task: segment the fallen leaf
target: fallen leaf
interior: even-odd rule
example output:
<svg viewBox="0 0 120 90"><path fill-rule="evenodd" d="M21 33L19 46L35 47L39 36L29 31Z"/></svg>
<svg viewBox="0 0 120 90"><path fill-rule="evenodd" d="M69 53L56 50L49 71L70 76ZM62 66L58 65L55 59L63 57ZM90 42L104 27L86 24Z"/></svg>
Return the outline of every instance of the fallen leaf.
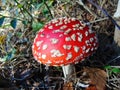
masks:
<svg viewBox="0 0 120 90"><path fill-rule="evenodd" d="M106 78L107 78L107 73L103 70L98 68L90 68L90 67L84 67L83 72L84 73L83 76L80 77L80 79L84 79L84 82L88 82L90 84L90 87L88 87L86 90L105 90L105 86L106 86ZM87 76L86 81L85 81L85 77ZM91 88L91 89L90 89Z"/></svg>

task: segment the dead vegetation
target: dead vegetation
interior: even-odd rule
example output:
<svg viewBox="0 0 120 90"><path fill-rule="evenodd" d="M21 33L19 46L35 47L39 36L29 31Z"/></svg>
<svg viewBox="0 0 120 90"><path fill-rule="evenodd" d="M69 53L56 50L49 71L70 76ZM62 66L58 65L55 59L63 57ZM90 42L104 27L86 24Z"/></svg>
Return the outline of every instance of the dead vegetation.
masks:
<svg viewBox="0 0 120 90"><path fill-rule="evenodd" d="M10 15L10 14L9 10L7 13L3 12L7 9L6 6L2 5L2 2L0 2L1 6L5 10L1 11L0 16L4 16L5 15L7 19L4 24L4 26L0 27L0 82L0 87L3 88L12 88L11 90L15 87L14 90L20 89L27 90L82 90L119 90L120 88L120 58L116 52L113 39L115 26L108 17L94 6L86 0L83 0L83 3L79 2L82 0L45 0L45 2L39 9L31 11L26 12L25 14L23 9L28 10L26 9L30 7L25 8L25 7L19 5L20 9L23 14L23 16L18 15L16 18L19 20L28 20L29 23L25 24L20 24L22 23L18 22L17 26L14 30L8 23L9 19L15 19L14 15ZM71 17L75 17L89 24L90 24L91 28L95 31L98 36L99 42L99 47L97 51L91 56L84 61L80 63L75 65L76 66L76 70L77 76L76 81L69 82L64 84L64 80L62 71L60 67L49 67L49 68L35 61L32 55L31 47L35 36L38 29L37 24L39 27L39 28L51 19L53 18L64 17L64 16ZM99 5L99 6L104 8L112 17L116 9L117 1L119 0L99 0L95 1L93 2ZM79 84L83 83L90 86L84 88ZM20 3L21 1L24 6L26 2L26 0L23 2L20 0L18 0ZM42 3L42 1L38 1L37 3ZM43 22L38 25L37 22ZM109 68L104 68L105 66L109 66ZM8 1L8 3L7 2L9 8L10 6ZM12 5L15 7L14 9L18 7ZM17 0L12 0L14 2ZM43 10L46 9L46 11Z"/></svg>

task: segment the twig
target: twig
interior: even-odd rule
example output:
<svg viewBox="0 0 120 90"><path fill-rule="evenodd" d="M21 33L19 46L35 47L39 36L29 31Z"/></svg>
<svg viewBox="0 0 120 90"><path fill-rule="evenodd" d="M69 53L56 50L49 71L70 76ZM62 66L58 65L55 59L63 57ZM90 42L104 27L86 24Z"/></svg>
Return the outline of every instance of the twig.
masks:
<svg viewBox="0 0 120 90"><path fill-rule="evenodd" d="M46 2L47 1L43 1L49 12L52 19L54 18L49 7Z"/></svg>
<svg viewBox="0 0 120 90"><path fill-rule="evenodd" d="M96 16L94 17L98 16L94 13L86 6L84 4L81 0L77 1L76 2L80 5L92 15Z"/></svg>
<svg viewBox="0 0 120 90"><path fill-rule="evenodd" d="M88 22L92 24L93 23L94 23L106 20L108 20L108 18L106 18L108 17L102 18L92 21Z"/></svg>
<svg viewBox="0 0 120 90"><path fill-rule="evenodd" d="M107 65L119 58L120 58L120 56L117 56L117 57L113 59L108 62L107 61Z"/></svg>
<svg viewBox="0 0 120 90"><path fill-rule="evenodd" d="M120 27L114 19L110 16L106 10L100 7L100 6L93 2L93 0L86 0L88 1L98 9L102 11L110 20L114 23L119 30L120 30Z"/></svg>
<svg viewBox="0 0 120 90"><path fill-rule="evenodd" d="M110 67L116 68L120 68L120 66L112 66Z"/></svg>
<svg viewBox="0 0 120 90"><path fill-rule="evenodd" d="M114 79L109 79L109 83L111 81L120 81L120 78L112 78Z"/></svg>
<svg viewBox="0 0 120 90"><path fill-rule="evenodd" d="M120 87L113 83L110 84L117 88L120 88Z"/></svg>

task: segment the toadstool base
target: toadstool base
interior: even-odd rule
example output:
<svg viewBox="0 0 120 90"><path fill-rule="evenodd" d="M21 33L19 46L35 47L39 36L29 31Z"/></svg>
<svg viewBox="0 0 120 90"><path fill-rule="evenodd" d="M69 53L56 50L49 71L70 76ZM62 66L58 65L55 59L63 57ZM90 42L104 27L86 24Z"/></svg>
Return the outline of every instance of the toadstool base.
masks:
<svg viewBox="0 0 120 90"><path fill-rule="evenodd" d="M75 80L76 76L75 67L73 64L69 64L69 65L62 66L63 73L66 81L68 81L72 79L73 80ZM71 77L72 77L72 78L71 79Z"/></svg>

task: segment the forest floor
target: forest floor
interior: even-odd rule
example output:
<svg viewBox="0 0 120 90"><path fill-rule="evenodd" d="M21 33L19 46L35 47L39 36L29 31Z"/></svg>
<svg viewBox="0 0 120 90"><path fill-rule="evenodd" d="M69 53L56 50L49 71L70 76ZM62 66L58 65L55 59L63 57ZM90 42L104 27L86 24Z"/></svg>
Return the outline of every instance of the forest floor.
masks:
<svg viewBox="0 0 120 90"><path fill-rule="evenodd" d="M20 27L16 29L16 31L12 30L8 32L10 33L14 33L10 38L9 42L5 41L6 42L2 43L0 38L0 57L4 57L6 54L5 48L8 47L14 47L14 49L10 52L8 54L15 56L10 60L4 62L0 62L0 88L5 88L7 90L120 90L120 57L118 53L116 51L116 47L114 41L114 34L115 26L112 22L102 11L98 9L89 2L87 0L83 0L83 5L80 4L80 0L60 0L62 1L57 0L53 0L52 8L49 8L54 19L55 18L56 18L64 16L70 17L74 17L85 22L85 23L89 23L93 31L95 31L97 35L99 43L99 46L96 52L91 56L82 62L79 63L75 65L76 71L77 76L75 81L73 82L64 83L63 73L61 67L49 67L49 68L35 61L33 55L32 57L32 52L31 48L34 38L36 34L35 32L31 30L33 28L30 26L26 26L24 32ZM117 5L117 0L98 0L94 2L101 7L102 7L112 16L114 15ZM43 14L39 13L39 17L38 21L40 21L47 22L46 18ZM87 88L82 88L84 87L83 86L79 84L83 83L88 85L90 86ZM22 37L17 37L20 32L21 34L22 32ZM93 81L89 83L88 84L89 80ZM86 72L85 76L83 73L85 73Z"/></svg>

